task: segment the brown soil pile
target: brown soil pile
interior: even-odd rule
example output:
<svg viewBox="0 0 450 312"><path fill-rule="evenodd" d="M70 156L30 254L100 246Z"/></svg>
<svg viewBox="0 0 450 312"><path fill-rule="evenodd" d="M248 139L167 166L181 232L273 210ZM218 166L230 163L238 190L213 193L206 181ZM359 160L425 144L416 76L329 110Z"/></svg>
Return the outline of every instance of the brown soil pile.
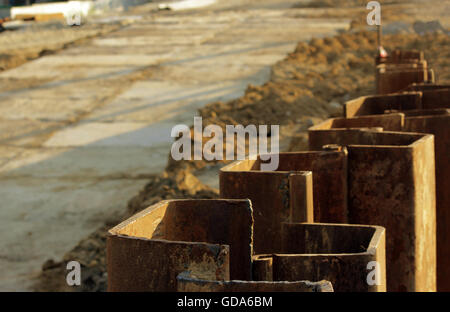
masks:
<svg viewBox="0 0 450 312"><path fill-rule="evenodd" d="M331 116L342 115L342 103L352 98L373 93L374 89L374 54L376 50L376 34L372 32L354 30L331 38L314 39L307 43L299 43L295 51L273 67L270 81L262 86L249 86L243 97L226 103L218 102L209 104L200 110L204 127L209 124L216 124L221 126L237 124L247 125L274 124L280 125L281 146L286 150L302 150L306 148L306 129L315 123ZM160 176L154 176L139 194L130 200L127 213L120 219L106 225L81 242L77 247L66 255L63 259L79 261L82 265L82 287L69 289L65 284L65 260L61 263L46 262L36 290L61 290L102 291L106 289L105 246L105 238L107 230L128 216L163 199L180 198L214 198L218 196L217 191L201 184L194 175L199 169L218 164L217 162L195 161L174 161L170 159L166 171ZM442 34L431 34L423 36L412 34L384 36L385 48L389 51L396 48L423 50L431 68L434 68L440 82L450 82L450 67L448 63L450 52L450 38Z"/></svg>

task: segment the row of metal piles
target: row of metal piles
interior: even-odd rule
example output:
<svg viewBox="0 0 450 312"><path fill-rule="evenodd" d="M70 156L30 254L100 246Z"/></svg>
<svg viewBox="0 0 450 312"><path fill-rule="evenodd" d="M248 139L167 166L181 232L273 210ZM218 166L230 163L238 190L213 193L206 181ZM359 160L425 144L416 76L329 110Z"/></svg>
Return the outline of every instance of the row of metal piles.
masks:
<svg viewBox="0 0 450 312"><path fill-rule="evenodd" d="M450 291L450 188L449 179L450 85L436 85L431 69L427 68L423 53L411 51L394 51L389 57L377 58L377 95L366 96L345 102L344 117L330 119L309 129L309 151L280 153L278 170L274 171L261 171L262 158L232 162L220 171L220 200L171 200L161 202L144 210L110 230L107 241L108 290L113 291L390 291Z"/></svg>

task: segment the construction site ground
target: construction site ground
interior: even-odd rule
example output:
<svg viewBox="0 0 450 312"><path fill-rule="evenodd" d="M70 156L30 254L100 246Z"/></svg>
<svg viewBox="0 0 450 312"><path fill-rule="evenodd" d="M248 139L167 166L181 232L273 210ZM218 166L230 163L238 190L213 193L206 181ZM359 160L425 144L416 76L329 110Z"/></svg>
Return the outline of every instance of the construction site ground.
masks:
<svg viewBox="0 0 450 312"><path fill-rule="evenodd" d="M280 124L282 150L305 149L305 129L318 121L340 113L342 102L359 95L373 93L373 57L376 50L376 33L365 24L365 1L343 1L338 8L330 1L320 1L320 5L309 6L307 1L234 1L220 1L207 8L179 12L157 11L154 3L137 7L120 15L99 17L77 29L45 25L17 32L0 33L0 183L2 240L0 244L1 290L105 290L107 280L104 239L106 230L128 215L162 199L171 198L217 198L217 170L223 163L190 162L169 160L172 127L177 124L192 124L194 116L200 114L206 124ZM395 1L384 8L386 22L390 23L383 39L387 48L423 49L440 82L450 81L448 28L449 24L448 1L433 1L435 5ZM65 285L65 261L81 261L83 284L78 289ZM442 28L421 23L436 19Z"/></svg>

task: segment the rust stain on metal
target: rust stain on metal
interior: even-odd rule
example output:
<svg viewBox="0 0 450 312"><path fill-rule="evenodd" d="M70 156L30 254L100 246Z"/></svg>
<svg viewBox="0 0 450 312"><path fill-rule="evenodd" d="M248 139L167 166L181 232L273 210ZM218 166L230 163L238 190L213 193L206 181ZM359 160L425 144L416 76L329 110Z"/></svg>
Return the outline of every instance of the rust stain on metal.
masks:
<svg viewBox="0 0 450 312"><path fill-rule="evenodd" d="M377 226L366 226L342 224L304 223L284 223L282 234L282 245L280 249L273 253L271 265L260 266L259 271L262 277L272 275L274 281L317 280L328 280L332 283L334 291L338 292L351 291L363 292L372 291L386 291L385 248L385 228ZM369 271L367 267L370 261L378 262L378 285L366 282ZM262 264L267 261L269 255L254 256L254 261L259 260ZM264 268L273 272L263 272Z"/></svg>
<svg viewBox="0 0 450 312"><path fill-rule="evenodd" d="M307 189L301 185L292 188L297 191L291 193L295 197L297 201L311 201L311 196L313 204L307 204L304 206L313 209L314 220L324 222L340 222L345 223L347 219L347 213L346 209L347 205L347 152L345 148L327 147L335 150L321 151L279 153L279 165L278 170L312 171L312 175L313 195L303 193ZM294 218L291 220L299 220L299 218ZM300 212L298 209L294 211Z"/></svg>
<svg viewBox="0 0 450 312"><path fill-rule="evenodd" d="M447 243L450 239L450 229L447 224L450 224L450 213L448 208L450 207L450 183L448 178L450 175L450 145L448 144L450 137L450 92L449 85L416 84L408 87L408 90L420 91L422 95L420 105L421 109L413 109L399 110L403 116L403 125L400 130L407 132L416 132L433 134L435 138L436 195L437 267L437 287L438 291L450 291L450 245ZM352 112L357 115L363 114L364 112L369 111L376 113L382 113L382 109L387 107L380 104L384 101L384 97L377 97L378 103L373 102L369 103L358 99L345 103L349 108L346 112ZM364 118L372 118L374 122L372 125L381 126L386 130L394 130L392 126L383 122L383 120L394 114L386 114L388 115L368 116L358 116L350 119L353 120L360 120L362 125L364 125ZM344 119L342 123L347 123L348 119ZM333 122L328 121L325 127ZM376 107L381 108L377 112ZM367 107L361 109L362 105ZM422 183L429 183L429 181L425 181Z"/></svg>
<svg viewBox="0 0 450 312"><path fill-rule="evenodd" d="M348 118L358 116L382 114L391 111L401 111L413 109L422 109L422 96L421 92L409 92L407 93L400 93L385 95L379 95L363 96L346 102L344 106L344 116Z"/></svg>
<svg viewBox="0 0 450 312"><path fill-rule="evenodd" d="M311 282L303 280L301 281L244 281L240 280L222 281L201 279L194 277L188 272L184 272L177 276L178 291L185 292L333 292L333 285L328 281Z"/></svg>
<svg viewBox="0 0 450 312"><path fill-rule="evenodd" d="M324 131L325 125L320 125L310 129L310 149L316 149L325 144L338 144L348 147L348 223L365 224L376 224L386 227L388 233L387 240L387 257L388 291L436 291L436 243L435 234L436 218L434 176L434 136L425 134L394 132L382 132L359 129L332 128Z"/></svg>
<svg viewBox="0 0 450 312"><path fill-rule="evenodd" d="M393 64L397 65L402 64L421 64L426 63L424 56L424 52L417 50L403 50L398 49L391 51L389 55L383 57L379 56L376 57L375 60L376 65L383 64Z"/></svg>
<svg viewBox="0 0 450 312"><path fill-rule="evenodd" d="M424 58L423 51L409 51L393 50L390 55L383 57L378 56L375 58L376 68L376 94L386 94L396 92L405 88L414 83L434 83L435 79L434 73L432 69L428 68L427 62Z"/></svg>
<svg viewBox="0 0 450 312"><path fill-rule="evenodd" d="M275 171L260 171L261 160L251 160L237 161L220 169L220 196L223 198L247 198L252 200L254 221L254 253L260 254L270 252L275 248L280 245L281 222L313 222L313 208L310 206L312 202L307 200L303 201L298 199L293 192L298 192L298 189L293 189L293 185L306 188L300 191L307 195L312 189L312 185L309 171L299 171L294 168L290 169L285 168ZM296 202L291 202L292 197Z"/></svg>
<svg viewBox="0 0 450 312"><path fill-rule="evenodd" d="M424 110L443 109L450 108L450 88L436 88L436 89L421 87L416 89L424 89L419 91L411 91L386 95L364 96L346 102L344 106L344 116L348 118L360 116L374 115L397 112L407 113L412 110Z"/></svg>
<svg viewBox="0 0 450 312"><path fill-rule="evenodd" d="M108 291L176 291L176 276L183 271L189 270L199 278L222 280L251 278L252 230L253 221L251 203L247 200L172 200L159 203L144 210L110 230L107 240Z"/></svg>

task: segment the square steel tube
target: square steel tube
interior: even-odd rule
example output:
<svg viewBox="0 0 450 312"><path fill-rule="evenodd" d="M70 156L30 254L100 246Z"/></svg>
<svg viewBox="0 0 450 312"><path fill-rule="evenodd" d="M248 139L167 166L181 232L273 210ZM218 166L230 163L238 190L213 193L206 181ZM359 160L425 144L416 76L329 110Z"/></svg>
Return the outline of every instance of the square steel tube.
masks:
<svg viewBox="0 0 450 312"><path fill-rule="evenodd" d="M249 200L167 200L147 208L108 231L107 248L108 291L177 291L176 278L179 273L186 271L190 271L201 278L223 280L236 279L251 280L252 232L253 221L251 204Z"/></svg>

